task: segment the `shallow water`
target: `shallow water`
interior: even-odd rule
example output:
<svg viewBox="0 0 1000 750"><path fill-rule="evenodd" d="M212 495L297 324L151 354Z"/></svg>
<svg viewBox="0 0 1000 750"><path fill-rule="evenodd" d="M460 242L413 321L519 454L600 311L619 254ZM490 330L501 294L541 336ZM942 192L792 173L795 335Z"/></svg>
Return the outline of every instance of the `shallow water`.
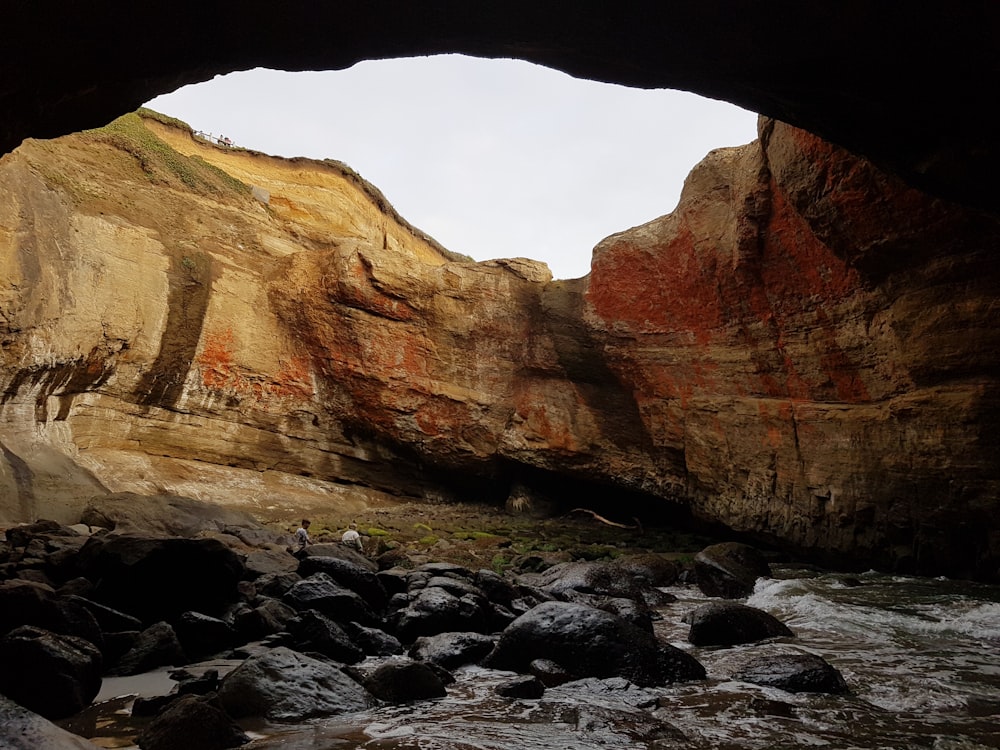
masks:
<svg viewBox="0 0 1000 750"><path fill-rule="evenodd" d="M689 586L668 589L679 601L663 609L656 628L661 638L694 654L708 669L708 680L655 689L639 689L622 680L582 681L547 691L541 700L512 701L495 696L494 687L512 674L470 667L458 671L445 699L388 707L298 727L250 727L257 738L248 748L295 750L370 749L491 750L556 748L566 750L657 748L731 749L812 747L835 748L927 748L946 750L1000 748L1000 588L960 582L866 574L853 581L841 575L787 570L759 583L747 603L773 613L793 630L796 637L727 649L698 649L687 644L683 615L706 600ZM842 672L852 692L845 696L793 694L729 679L745 661L768 651L804 651L820 655Z"/></svg>

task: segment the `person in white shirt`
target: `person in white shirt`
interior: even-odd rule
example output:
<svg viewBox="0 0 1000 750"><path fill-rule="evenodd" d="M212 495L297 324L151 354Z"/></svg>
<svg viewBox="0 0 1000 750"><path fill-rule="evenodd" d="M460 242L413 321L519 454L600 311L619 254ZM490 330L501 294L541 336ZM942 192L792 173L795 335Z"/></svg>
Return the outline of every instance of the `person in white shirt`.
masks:
<svg viewBox="0 0 1000 750"><path fill-rule="evenodd" d="M355 522L351 522L348 529L344 533L342 537L342 543L350 548L362 553L364 552L363 542L362 544L361 536L357 530L357 525Z"/></svg>
<svg viewBox="0 0 1000 750"><path fill-rule="evenodd" d="M301 527L295 532L293 548L294 548L293 554L298 557L304 556L306 548L312 543L308 533L308 529L310 525L310 521L303 518Z"/></svg>

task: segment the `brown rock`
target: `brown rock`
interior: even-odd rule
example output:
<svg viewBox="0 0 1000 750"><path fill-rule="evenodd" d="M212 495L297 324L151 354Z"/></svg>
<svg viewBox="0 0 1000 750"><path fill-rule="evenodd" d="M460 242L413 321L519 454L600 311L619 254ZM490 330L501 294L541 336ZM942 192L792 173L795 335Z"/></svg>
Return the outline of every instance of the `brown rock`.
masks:
<svg viewBox="0 0 1000 750"><path fill-rule="evenodd" d="M59 522L101 491L187 495L244 508L359 507L397 495L443 499L510 494L514 466L636 493L655 503L685 504L696 516L827 558L954 575L996 576L1000 539L991 533L1000 485L994 425L1000 397L992 354L1000 343L995 296L998 273L987 250L1000 239L997 221L925 196L856 156L779 122L762 121L760 142L713 152L691 173L677 211L600 243L588 279L554 283L544 265L521 259L470 263L448 252L401 220L377 191L341 165L211 148L161 118L130 116L100 130L49 143L29 142L0 164L0 228L0 269L11 283L0 299L6 354L1 374L0 520L26 518L47 504L60 506ZM251 184L269 191L268 211L251 196Z"/></svg>

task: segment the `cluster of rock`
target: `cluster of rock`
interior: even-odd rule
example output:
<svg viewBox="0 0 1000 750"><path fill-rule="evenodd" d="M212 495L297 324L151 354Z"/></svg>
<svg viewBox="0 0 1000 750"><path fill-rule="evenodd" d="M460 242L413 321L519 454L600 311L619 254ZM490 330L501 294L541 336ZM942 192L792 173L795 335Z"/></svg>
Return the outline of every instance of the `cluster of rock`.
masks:
<svg viewBox="0 0 1000 750"><path fill-rule="evenodd" d="M256 716L272 722L293 722L362 710L383 701L397 703L445 696L453 669L470 663L520 674L499 687L498 693L513 698L539 697L546 689L584 678L618 678L646 688L705 678L705 669L692 655L657 639L652 624L671 597L660 588L677 582L683 570L659 554L636 555L607 562L560 563L540 573L517 578L443 562L386 569L340 544L314 544L302 560L288 554L278 539L259 544L263 531L231 526L227 532L190 538L148 535L129 530L91 533L45 521L9 530L0 568L0 693L43 718L60 719L79 712L96 698L104 675L131 675L169 666L191 665L210 657L237 659L240 664L220 678L218 670L173 673L180 683L170 696L134 701L133 716L152 716L137 740L144 750L178 747L179 738L197 736L204 747L233 747L249 741L235 720ZM700 647L746 643L793 634L765 612L735 602L713 601L691 614L689 642ZM838 673L816 656L794 654L751 663L738 678L791 690L839 692L846 688ZM729 595L745 595L767 566L755 549L726 543L702 551L693 572L710 592L724 585ZM4 701L0 713L24 719L23 710ZM75 747L73 737L48 747Z"/></svg>

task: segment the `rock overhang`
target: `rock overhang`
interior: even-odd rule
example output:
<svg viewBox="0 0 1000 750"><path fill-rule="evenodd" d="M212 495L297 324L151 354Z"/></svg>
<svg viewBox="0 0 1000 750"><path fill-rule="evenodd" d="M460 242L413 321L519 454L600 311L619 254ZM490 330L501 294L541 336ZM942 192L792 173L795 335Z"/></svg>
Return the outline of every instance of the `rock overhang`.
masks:
<svg viewBox="0 0 1000 750"><path fill-rule="evenodd" d="M991 119L1000 98L1000 52L994 42L1000 25L1000 13L988 4L921 3L917 6L881 2L807 3L779 0L764 3L634 2L603 8L567 10L563 5L513 0L482 5L439 0L403 5L386 0L330 4L299 1L280 4L249 0L236 7L220 3L184 3L167 11L157 6L71 5L54 14L28 2L5 9L5 28L17 29L0 52L0 100L5 114L0 129L0 150L9 151L25 137L49 137L103 124L159 94L227 72L260 66L290 70L343 69L361 60L445 53L521 58L583 77L645 88L677 88L728 101L803 128L865 156L931 193L994 211L1000 194L994 175L1000 162Z"/></svg>

